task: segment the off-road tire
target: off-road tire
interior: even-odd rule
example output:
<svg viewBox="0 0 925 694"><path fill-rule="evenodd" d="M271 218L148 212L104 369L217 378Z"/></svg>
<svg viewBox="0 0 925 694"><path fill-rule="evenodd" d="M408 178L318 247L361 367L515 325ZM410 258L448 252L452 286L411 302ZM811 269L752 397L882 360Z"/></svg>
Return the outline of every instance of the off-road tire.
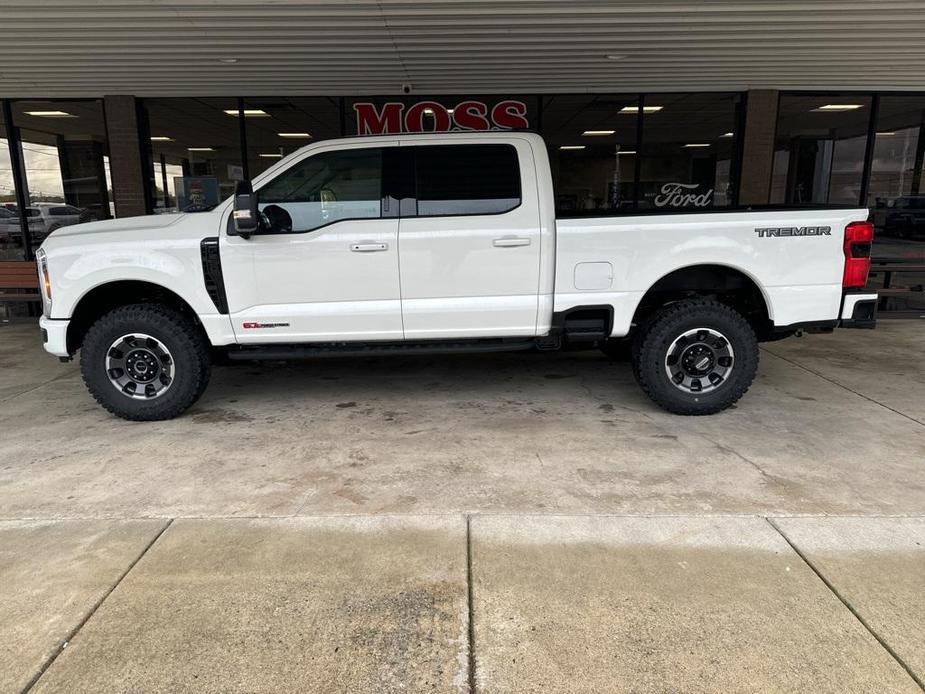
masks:
<svg viewBox="0 0 925 694"><path fill-rule="evenodd" d="M193 320L170 308L159 304L133 304L116 308L100 317L88 330L80 350L80 367L85 384L96 401L109 412L124 419L135 421L151 421L171 419L181 414L197 401L204 391L210 378L211 364L209 346L205 337ZM135 399L124 394L115 387L108 376L106 364L108 349L118 337L132 333L144 333L162 343L171 355L175 371L169 388L162 394L150 400Z"/></svg>
<svg viewBox="0 0 925 694"><path fill-rule="evenodd" d="M753 329L743 316L730 307L715 301L700 299L681 301L664 307L645 323L638 337L638 352L634 358L634 375L645 393L661 408L679 415L703 415L714 414L730 407L742 397L753 382L757 369L759 357L758 342ZM713 390L701 393L689 392L675 385L666 369L666 359L675 340L688 331L701 328L718 331L726 338L734 351L734 360L725 380Z"/></svg>

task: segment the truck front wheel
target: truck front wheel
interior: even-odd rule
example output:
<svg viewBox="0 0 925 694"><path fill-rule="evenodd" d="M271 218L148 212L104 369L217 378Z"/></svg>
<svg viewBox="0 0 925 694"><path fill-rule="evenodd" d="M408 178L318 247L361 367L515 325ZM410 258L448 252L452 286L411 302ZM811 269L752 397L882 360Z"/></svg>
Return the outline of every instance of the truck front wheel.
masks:
<svg viewBox="0 0 925 694"><path fill-rule="evenodd" d="M84 380L92 396L109 412L124 419L139 421L165 420L176 417L192 405L204 391L209 379L211 367L207 341L192 320L171 308L155 304L135 304L117 308L99 318L89 329L81 347L80 365Z"/></svg>
<svg viewBox="0 0 925 694"><path fill-rule="evenodd" d="M634 373L642 389L657 405L670 412L683 415L703 415L716 413L733 405L749 388L755 377L759 356L757 339L751 325L735 310L719 302L708 300L685 300L666 306L645 325L643 334L639 335L639 348L635 358Z"/></svg>

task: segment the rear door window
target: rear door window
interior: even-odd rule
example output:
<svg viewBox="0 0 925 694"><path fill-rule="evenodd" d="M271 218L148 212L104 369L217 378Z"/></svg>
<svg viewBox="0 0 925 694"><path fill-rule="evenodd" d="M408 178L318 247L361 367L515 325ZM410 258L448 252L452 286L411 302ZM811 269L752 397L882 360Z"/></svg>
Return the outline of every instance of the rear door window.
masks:
<svg viewBox="0 0 925 694"><path fill-rule="evenodd" d="M444 216L501 214L517 208L521 203L521 189L520 172L516 150L513 146L504 144L486 144L482 145L456 145L414 146L415 187L417 203L417 216Z"/></svg>

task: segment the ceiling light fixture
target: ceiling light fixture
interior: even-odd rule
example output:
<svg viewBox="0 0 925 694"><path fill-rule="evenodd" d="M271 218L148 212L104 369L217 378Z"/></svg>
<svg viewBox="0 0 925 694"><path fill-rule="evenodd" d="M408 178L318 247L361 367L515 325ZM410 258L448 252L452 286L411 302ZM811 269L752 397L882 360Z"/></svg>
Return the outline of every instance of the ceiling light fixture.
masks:
<svg viewBox="0 0 925 694"><path fill-rule="evenodd" d="M639 114L639 106L627 106L620 109L620 113L633 114ZM642 109L643 113L655 113L660 111L664 108L661 106L644 106Z"/></svg>
<svg viewBox="0 0 925 694"><path fill-rule="evenodd" d="M615 134L615 130L587 130L583 132L583 136L607 136Z"/></svg>
<svg viewBox="0 0 925 694"><path fill-rule="evenodd" d="M564 145L559 147L560 150L581 150L585 149L585 145Z"/></svg>
<svg viewBox="0 0 925 694"><path fill-rule="evenodd" d="M622 150L617 152L618 155L635 155L637 151L631 150Z"/></svg>
<svg viewBox="0 0 925 694"><path fill-rule="evenodd" d="M261 109L244 109L242 114L246 117L267 117L270 115ZM223 111L230 116L237 116L239 112L239 109L228 109Z"/></svg>
<svg viewBox="0 0 925 694"><path fill-rule="evenodd" d="M150 139L153 142L171 142L175 140L167 136L151 136Z"/></svg>
<svg viewBox="0 0 925 694"><path fill-rule="evenodd" d="M193 152L207 152L216 151L211 147L188 147L187 150Z"/></svg>
<svg viewBox="0 0 925 694"><path fill-rule="evenodd" d="M730 138L734 137L734 132L728 132L723 134L719 137L724 138Z"/></svg>
<svg viewBox="0 0 925 694"><path fill-rule="evenodd" d="M307 132L280 132L277 136L284 138L310 138L313 136Z"/></svg>
<svg viewBox="0 0 925 694"><path fill-rule="evenodd" d="M885 132L877 132L877 136L882 136L886 137L891 136L895 136L897 132L893 131L887 131Z"/></svg>
<svg viewBox="0 0 925 694"><path fill-rule="evenodd" d="M72 114L58 110L53 110L49 111L26 111L25 114L30 116L56 118L77 118Z"/></svg>
<svg viewBox="0 0 925 694"><path fill-rule="evenodd" d="M862 108L863 104L827 104L811 110L815 112L843 112L856 110Z"/></svg>
<svg viewBox="0 0 925 694"><path fill-rule="evenodd" d="M262 158L282 158L283 155L280 153L260 153L258 156Z"/></svg>
<svg viewBox="0 0 925 694"><path fill-rule="evenodd" d="M707 143L689 143L684 145L683 146L683 147L688 148L703 148L711 146Z"/></svg>

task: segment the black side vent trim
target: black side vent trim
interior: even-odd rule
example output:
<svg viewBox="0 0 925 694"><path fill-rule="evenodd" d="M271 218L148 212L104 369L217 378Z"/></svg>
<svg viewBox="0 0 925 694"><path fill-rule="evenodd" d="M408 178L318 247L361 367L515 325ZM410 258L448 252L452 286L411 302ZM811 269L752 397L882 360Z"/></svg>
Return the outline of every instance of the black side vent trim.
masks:
<svg viewBox="0 0 925 694"><path fill-rule="evenodd" d="M202 240L200 245L202 265L206 290L220 314L228 314L228 307L223 276L219 248L219 237L210 237Z"/></svg>

